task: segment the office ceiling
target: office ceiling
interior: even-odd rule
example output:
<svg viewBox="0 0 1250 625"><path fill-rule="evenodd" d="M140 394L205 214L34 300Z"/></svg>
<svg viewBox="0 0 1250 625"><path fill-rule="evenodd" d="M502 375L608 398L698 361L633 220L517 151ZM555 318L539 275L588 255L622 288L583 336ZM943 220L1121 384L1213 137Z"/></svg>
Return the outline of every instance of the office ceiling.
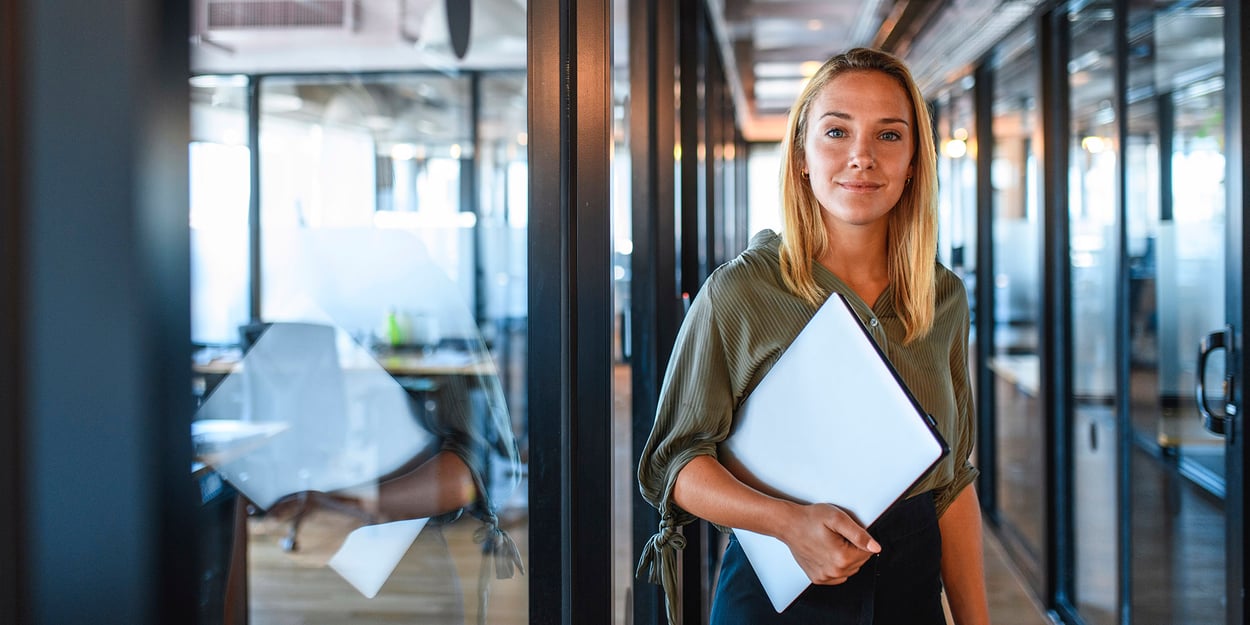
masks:
<svg viewBox="0 0 1250 625"><path fill-rule="evenodd" d="M857 45L880 47L906 58L923 89L932 90L968 69L992 44L1032 13L1039 0L709 0L712 25L726 58L743 130L748 140L776 140L782 135L786 113L811 69L832 54ZM467 55L455 55L443 0L194 0L193 71L203 73L349 72L423 69L523 69L525 61L526 0L472 0L472 24ZM624 59L625 0L617 0L617 55Z"/></svg>
<svg viewBox="0 0 1250 625"><path fill-rule="evenodd" d="M831 55L854 46L877 47L894 53L906 59L926 95L967 71L997 41L1033 13L1039 0L712 0L722 8L715 18L732 55L741 91L742 127L749 140L774 140L782 137L787 112L809 74Z"/></svg>

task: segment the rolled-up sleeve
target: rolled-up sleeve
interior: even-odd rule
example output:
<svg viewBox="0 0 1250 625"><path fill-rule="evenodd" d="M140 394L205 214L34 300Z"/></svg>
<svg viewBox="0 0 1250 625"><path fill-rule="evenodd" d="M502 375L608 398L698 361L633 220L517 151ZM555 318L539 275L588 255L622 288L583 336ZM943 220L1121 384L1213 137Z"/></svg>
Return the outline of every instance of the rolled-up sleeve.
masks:
<svg viewBox="0 0 1250 625"><path fill-rule="evenodd" d="M637 574L646 573L650 580L663 586L672 608L676 598L677 551L684 547L684 540L677 528L696 520L694 516L680 509L672 500L672 492L678 475L690 460L701 455L716 457L718 444L727 437L732 425L733 396L725 348L716 316L710 280L695 299L679 331L661 390L653 429L639 461L638 480L643 497L659 510L661 521L657 532L643 549Z"/></svg>
<svg viewBox="0 0 1250 625"><path fill-rule="evenodd" d="M955 437L950 443L954 462L953 479L934 493L937 513L940 517L963 489L974 482L980 471L972 464L972 455L976 442L976 420L969 379L968 344L970 321L967 304L959 307L963 318L954 326L959 329L953 333L950 351L950 365L956 409Z"/></svg>

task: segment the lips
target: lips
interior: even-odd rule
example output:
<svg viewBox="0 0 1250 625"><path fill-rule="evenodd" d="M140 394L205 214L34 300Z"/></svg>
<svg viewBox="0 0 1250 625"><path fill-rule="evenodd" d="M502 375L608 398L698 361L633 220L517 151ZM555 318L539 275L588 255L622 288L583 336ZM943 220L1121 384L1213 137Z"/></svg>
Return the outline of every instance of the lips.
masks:
<svg viewBox="0 0 1250 625"><path fill-rule="evenodd" d="M838 183L839 187L851 192L860 193L866 193L878 190L885 186L884 184L859 181L846 181Z"/></svg>

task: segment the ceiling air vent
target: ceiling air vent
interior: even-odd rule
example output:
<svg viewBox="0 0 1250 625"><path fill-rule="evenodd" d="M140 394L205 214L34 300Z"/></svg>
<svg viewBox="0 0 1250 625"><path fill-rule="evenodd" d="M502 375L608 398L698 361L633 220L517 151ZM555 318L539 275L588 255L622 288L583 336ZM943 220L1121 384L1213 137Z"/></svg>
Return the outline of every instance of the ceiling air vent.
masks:
<svg viewBox="0 0 1250 625"><path fill-rule="evenodd" d="M213 33L267 30L318 31L333 30L352 30L355 17L354 0L206 0L205 5L205 23L208 31Z"/></svg>

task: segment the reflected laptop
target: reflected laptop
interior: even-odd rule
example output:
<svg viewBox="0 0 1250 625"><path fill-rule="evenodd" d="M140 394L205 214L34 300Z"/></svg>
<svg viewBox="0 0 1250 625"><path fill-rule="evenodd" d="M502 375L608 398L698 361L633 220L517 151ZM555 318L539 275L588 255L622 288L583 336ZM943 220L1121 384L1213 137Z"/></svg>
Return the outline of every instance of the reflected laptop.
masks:
<svg viewBox="0 0 1250 625"><path fill-rule="evenodd" d="M740 407L730 436L719 448L720 461L741 481L773 495L804 503L821 502L837 505L867 528L927 474L949 451L928 414L920 407L842 295L835 293L823 304ZM734 528L734 532L777 612L789 606L811 583L785 544L771 537Z"/></svg>

